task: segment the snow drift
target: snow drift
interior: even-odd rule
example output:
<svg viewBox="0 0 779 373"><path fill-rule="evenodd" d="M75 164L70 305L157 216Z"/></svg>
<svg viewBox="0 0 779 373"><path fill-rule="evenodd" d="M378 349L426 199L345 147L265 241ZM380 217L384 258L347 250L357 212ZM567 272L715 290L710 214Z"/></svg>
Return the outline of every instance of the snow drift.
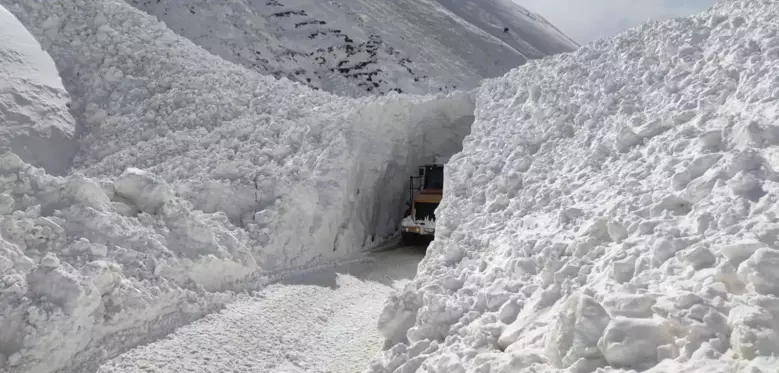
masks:
<svg viewBox="0 0 779 373"><path fill-rule="evenodd" d="M0 9L0 57L3 63L3 68L0 72L0 123L2 127L0 135L0 151L13 151L29 162L44 168L50 173L61 174L68 170L76 152L75 133L75 123L66 106L69 96L62 84L53 61L41 48L34 38L11 13L4 9Z"/></svg>
<svg viewBox="0 0 779 373"><path fill-rule="evenodd" d="M41 45L25 35L29 48L45 49L59 68L42 72L58 96L33 96L24 110L39 108L61 122L29 121L42 127L36 134L61 164L50 167L36 159L40 149L5 153L0 158L0 306L0 368L10 372L83 372L131 347L158 337L233 300L231 290L250 289L285 271L305 269L348 257L394 233L402 215L408 178L420 163L458 152L474 118L475 104L471 93L413 97L391 94L380 98L348 99L264 75L217 57L175 33L149 15L122 2L110 0L15 1L1 1L30 31ZM57 124L74 149L64 145L44 131ZM14 65L2 63L0 77L13 76Z"/></svg>
<svg viewBox="0 0 779 373"><path fill-rule="evenodd" d="M436 237L412 284L387 302L379 324L387 339L398 343L373 365L372 372L553 372L629 371L666 372L774 372L779 364L779 270L779 195L777 117L779 113L779 24L779 6L774 1L724 1L702 15L647 24L571 53L531 62L500 78L485 82L476 95L476 120L462 150L446 165L447 187L438 215Z"/></svg>

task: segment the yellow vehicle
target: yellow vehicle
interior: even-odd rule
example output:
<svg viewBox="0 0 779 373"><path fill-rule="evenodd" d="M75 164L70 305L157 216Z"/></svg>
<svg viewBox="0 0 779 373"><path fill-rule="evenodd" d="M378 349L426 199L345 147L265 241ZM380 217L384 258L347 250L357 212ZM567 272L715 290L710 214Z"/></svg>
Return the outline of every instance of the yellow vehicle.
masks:
<svg viewBox="0 0 779 373"><path fill-rule="evenodd" d="M435 211L440 203L442 198L444 182L444 164L436 163L423 165L419 167L418 176L410 176L410 196L405 216L401 223L401 234L403 243L408 244L413 243L417 238L424 237L428 237L432 238L435 232Z"/></svg>

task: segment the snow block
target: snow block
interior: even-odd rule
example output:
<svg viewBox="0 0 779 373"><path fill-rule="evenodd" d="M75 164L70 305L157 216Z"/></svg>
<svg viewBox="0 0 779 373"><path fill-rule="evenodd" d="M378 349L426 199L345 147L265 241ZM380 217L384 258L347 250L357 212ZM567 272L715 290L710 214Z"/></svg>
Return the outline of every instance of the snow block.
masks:
<svg viewBox="0 0 779 373"><path fill-rule="evenodd" d="M651 368L659 362L662 353L661 348L668 348L675 349L675 340L669 329L662 324L650 319L615 318L611 321L603 333L603 337L598 342L598 346L609 365L617 367L630 368L640 370ZM676 354L671 354L672 359Z"/></svg>
<svg viewBox="0 0 779 373"><path fill-rule="evenodd" d="M148 172L133 168L129 168L113 182L115 194L119 197L123 198L143 212L151 214L156 214L162 207L167 202L173 198L173 191L162 179Z"/></svg>
<svg viewBox="0 0 779 373"><path fill-rule="evenodd" d="M760 248L754 252L752 256L741 264L738 268L739 277L752 289L759 294L769 294L779 296L779 250L775 250L766 248Z"/></svg>
<svg viewBox="0 0 779 373"><path fill-rule="evenodd" d="M545 339L545 344L547 355L552 363L559 368L568 368L580 359L596 361L593 365L606 365L602 354L598 349L598 341L611 319L605 309L592 298L581 293L577 293L570 296L559 309L556 322L551 328Z"/></svg>
<svg viewBox="0 0 779 373"><path fill-rule="evenodd" d="M603 300L603 306L612 317L647 318L651 318L653 314L652 307L657 301L656 296L645 294L628 294L619 293L606 296Z"/></svg>
<svg viewBox="0 0 779 373"><path fill-rule="evenodd" d="M734 352L741 358L751 360L758 356L775 356L779 355L779 331L776 327L776 319L769 311L762 307L744 305L733 308L728 316L728 324L732 331L730 337L730 343Z"/></svg>

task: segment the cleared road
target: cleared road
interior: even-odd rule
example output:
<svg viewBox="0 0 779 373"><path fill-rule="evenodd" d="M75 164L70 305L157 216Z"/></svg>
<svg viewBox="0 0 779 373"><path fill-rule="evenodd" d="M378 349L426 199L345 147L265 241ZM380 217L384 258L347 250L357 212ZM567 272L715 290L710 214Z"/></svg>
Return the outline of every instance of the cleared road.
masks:
<svg viewBox="0 0 779 373"><path fill-rule="evenodd" d="M230 304L222 311L179 329L164 339L129 351L102 365L98 373L171 373L175 372L216 373L299 373L350 373L363 371L383 345L383 340L375 325L384 301L393 290L401 288L414 277L418 263L424 255L425 249L418 247L405 247L400 249L371 254L368 261L289 278L265 288L252 298L248 296Z"/></svg>

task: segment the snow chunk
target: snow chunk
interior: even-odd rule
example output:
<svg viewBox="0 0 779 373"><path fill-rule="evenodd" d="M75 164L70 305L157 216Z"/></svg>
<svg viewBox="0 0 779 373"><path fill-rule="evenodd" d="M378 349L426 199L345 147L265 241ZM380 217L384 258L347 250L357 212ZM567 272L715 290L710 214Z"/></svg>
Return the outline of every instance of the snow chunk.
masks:
<svg viewBox="0 0 779 373"><path fill-rule="evenodd" d="M401 296L395 294L391 295L387 301L391 306L385 306L380 315L378 321L378 328L386 339L395 343L406 341L408 340L406 334L409 329L414 325L417 311L419 307L419 300L412 296L409 298L411 293L406 292Z"/></svg>
<svg viewBox="0 0 779 373"><path fill-rule="evenodd" d="M557 320L547 335L545 341L547 355L552 363L561 368L567 368L581 359L593 361L589 366L606 365L602 355L598 348L598 341L609 323L610 318L605 309L592 298L581 293L577 293L570 296L561 306Z"/></svg>
<svg viewBox="0 0 779 373"><path fill-rule="evenodd" d="M653 316L652 307L657 301L656 297L646 294L621 294L619 293L606 296L603 301L603 305L612 317L617 317L619 316L631 318L649 318Z"/></svg>
<svg viewBox="0 0 779 373"><path fill-rule="evenodd" d="M45 268L52 269L59 267L60 263L59 259L52 253L50 253L40 260L40 265Z"/></svg>
<svg viewBox="0 0 779 373"><path fill-rule="evenodd" d="M66 314L71 315L77 311L88 314L95 310L100 303L99 296L95 294L94 289L83 285L82 280L76 276L62 270L45 266L41 268L37 269L29 273L27 277L27 282L30 290L34 295L45 298L62 309Z"/></svg>
<svg viewBox="0 0 779 373"><path fill-rule="evenodd" d="M779 331L774 327L776 320L773 315L764 308L756 306L750 306L744 305L733 308L728 317L728 324L732 329L730 340L731 345L735 353L742 358L751 360L758 356L764 356L779 355Z"/></svg>
<svg viewBox="0 0 779 373"><path fill-rule="evenodd" d="M114 183L114 190L117 196L121 197L138 207L139 210L150 214L156 214L164 204L173 198L173 192L169 186L160 178L148 172L134 168L128 168Z"/></svg>
<svg viewBox="0 0 779 373"><path fill-rule="evenodd" d="M735 265L739 264L750 257L759 249L765 247L764 243L754 240L744 240L735 242L719 247L719 252Z"/></svg>
<svg viewBox="0 0 779 373"><path fill-rule="evenodd" d="M753 255L739 266L738 271L741 278L753 288L755 292L762 294L770 294L779 296L779 250L775 250L766 248L762 248L755 251Z"/></svg>
<svg viewBox="0 0 779 373"><path fill-rule="evenodd" d="M606 360L613 366L630 368L640 370L651 368L661 360L662 350L668 348L675 349L674 339L668 327L653 320L647 319L615 318L607 327L598 345Z"/></svg>

